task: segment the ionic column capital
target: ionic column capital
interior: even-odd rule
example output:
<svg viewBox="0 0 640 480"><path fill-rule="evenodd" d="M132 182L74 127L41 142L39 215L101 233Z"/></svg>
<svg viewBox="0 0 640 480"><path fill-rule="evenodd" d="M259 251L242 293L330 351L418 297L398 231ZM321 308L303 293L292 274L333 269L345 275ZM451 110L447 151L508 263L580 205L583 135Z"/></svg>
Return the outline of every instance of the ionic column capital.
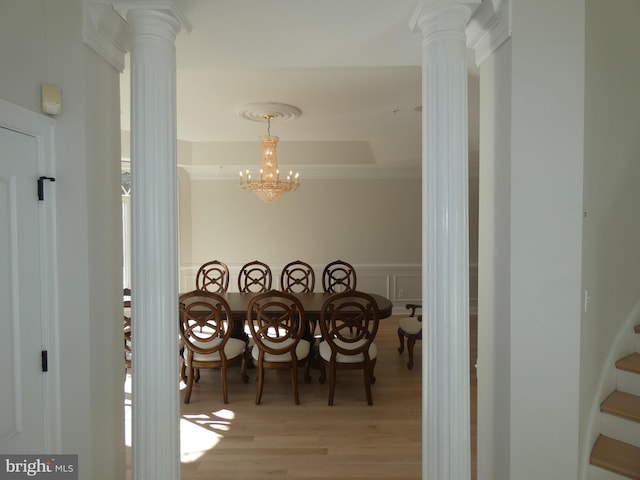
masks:
<svg viewBox="0 0 640 480"><path fill-rule="evenodd" d="M149 25L156 22L163 21L174 27L174 33L177 33L182 27L191 32L191 24L181 10L173 0L154 0L152 3L147 0L123 0L123 1L113 1L113 8L128 22L141 21L147 18L146 24Z"/></svg>
<svg viewBox="0 0 640 480"><path fill-rule="evenodd" d="M421 0L413 15L409 25L412 31L420 30L425 38L434 33L444 31L454 30L464 32L467 25L472 16L481 3L481 0Z"/></svg>

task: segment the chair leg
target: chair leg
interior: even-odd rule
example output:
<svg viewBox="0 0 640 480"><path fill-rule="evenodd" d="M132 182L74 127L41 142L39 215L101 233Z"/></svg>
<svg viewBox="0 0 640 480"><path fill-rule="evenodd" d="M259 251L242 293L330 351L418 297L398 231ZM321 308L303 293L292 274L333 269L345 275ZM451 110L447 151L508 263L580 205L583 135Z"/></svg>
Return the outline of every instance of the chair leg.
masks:
<svg viewBox="0 0 640 480"><path fill-rule="evenodd" d="M370 367L365 366L363 369L363 373L365 389L367 400L368 405L373 405L372 400L371 385L371 381L373 374Z"/></svg>
<svg viewBox="0 0 640 480"><path fill-rule="evenodd" d="M184 403L187 404L190 402L190 398L193 386L194 376L194 371L195 369L193 367L189 366L188 374L186 383L187 387L185 392Z"/></svg>
<svg viewBox="0 0 640 480"><path fill-rule="evenodd" d="M262 363L259 363L258 367L257 388L256 399L255 401L256 405L259 405L261 401L262 392L263 388L264 374L264 369Z"/></svg>
<svg viewBox="0 0 640 480"><path fill-rule="evenodd" d="M401 329L399 327L397 331L400 345L398 349L398 351L401 355L404 351L404 335Z"/></svg>
<svg viewBox="0 0 640 480"><path fill-rule="evenodd" d="M309 372L310 370L311 361L310 360L310 356L307 358L305 362L304 373L304 378L306 383L310 383L312 380Z"/></svg>
<svg viewBox="0 0 640 480"><path fill-rule="evenodd" d="M221 378L223 397L224 404L228 404L228 391L227 376L227 372L226 365L223 364L221 368L220 367L221 374Z"/></svg>
<svg viewBox="0 0 640 480"><path fill-rule="evenodd" d="M241 371L241 378L244 383L248 383L249 378L247 374L246 373L247 367L250 360L250 356L246 351L242 358Z"/></svg>
<svg viewBox="0 0 640 480"><path fill-rule="evenodd" d="M320 384L324 384L326 380L326 369L325 365L321 360L320 363L320 373L319 382Z"/></svg>
<svg viewBox="0 0 640 480"><path fill-rule="evenodd" d="M332 366L330 366L329 379L330 377L330 389L328 405L333 407L336 382L336 369Z"/></svg>
<svg viewBox="0 0 640 480"><path fill-rule="evenodd" d="M297 366L295 361L291 369L291 374L292 384L294 396L295 404L298 405L300 404L299 395L297 376Z"/></svg>
<svg viewBox="0 0 640 480"><path fill-rule="evenodd" d="M416 341L416 337L414 336L409 336L407 340L407 346L409 361L408 359L407 367L408 369L412 369L414 364L414 346Z"/></svg>
<svg viewBox="0 0 640 480"><path fill-rule="evenodd" d="M375 384L376 380L374 373L376 362L376 360L374 359L371 364L370 369L370 382L372 385Z"/></svg>
<svg viewBox="0 0 640 480"><path fill-rule="evenodd" d="M186 370L186 366L184 358L182 358L181 361L181 365L180 378L183 383L187 384L187 377ZM125 369L125 374L126 372L126 367Z"/></svg>

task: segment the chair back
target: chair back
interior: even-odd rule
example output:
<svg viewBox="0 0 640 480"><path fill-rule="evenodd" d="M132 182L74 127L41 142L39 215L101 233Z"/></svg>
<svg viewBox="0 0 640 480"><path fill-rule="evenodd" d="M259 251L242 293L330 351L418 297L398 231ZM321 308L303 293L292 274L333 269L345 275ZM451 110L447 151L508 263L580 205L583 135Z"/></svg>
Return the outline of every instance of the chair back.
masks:
<svg viewBox="0 0 640 480"><path fill-rule="evenodd" d="M354 290L350 290L333 295L325 301L321 310L320 327L323 339L330 346L333 360L340 354L352 356L359 355L364 355L365 362L369 360L369 348L377 333L380 315L376 301L368 294Z"/></svg>
<svg viewBox="0 0 640 480"><path fill-rule="evenodd" d="M215 260L202 264L197 273L196 278L196 289L216 293L222 293L227 292L229 281L229 270L226 264L218 260Z"/></svg>
<svg viewBox="0 0 640 480"><path fill-rule="evenodd" d="M238 282L238 288L240 292L247 293L261 293L271 291L272 281L272 273L270 267L264 263L257 260L244 264L239 273Z"/></svg>
<svg viewBox="0 0 640 480"><path fill-rule="evenodd" d="M337 293L349 290L356 290L357 278L355 270L349 263L339 260L337 260L326 265L323 271L323 275L322 279L324 292L329 293Z"/></svg>
<svg viewBox="0 0 640 480"><path fill-rule="evenodd" d="M310 293L314 291L315 285L315 273L312 267L308 264L299 260L297 260L286 264L281 273L280 282L280 287L282 291L289 293Z"/></svg>
<svg viewBox="0 0 640 480"><path fill-rule="evenodd" d="M296 360L295 354L297 345L301 339L305 330L306 324L303 306L296 297L288 293L273 290L255 296L250 299L247 309L247 320L252 338L260 352L260 358L264 357L265 353L277 355L291 354L294 364Z"/></svg>
<svg viewBox="0 0 640 480"><path fill-rule="evenodd" d="M199 355L208 355L218 352L224 360L224 347L231 334L231 310L226 300L217 293L196 290L180 296L180 335L188 352L190 360Z"/></svg>

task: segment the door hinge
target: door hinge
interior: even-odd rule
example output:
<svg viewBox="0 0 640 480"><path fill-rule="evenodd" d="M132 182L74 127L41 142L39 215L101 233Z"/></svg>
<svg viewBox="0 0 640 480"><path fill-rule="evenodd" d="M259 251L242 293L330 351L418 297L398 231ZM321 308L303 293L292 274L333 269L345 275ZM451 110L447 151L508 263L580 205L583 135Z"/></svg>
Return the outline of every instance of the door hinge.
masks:
<svg viewBox="0 0 640 480"><path fill-rule="evenodd" d="M37 181L38 198L39 202L44 200L44 186L43 184L44 180L48 180L52 182L56 182L54 177L40 176Z"/></svg>
<svg viewBox="0 0 640 480"><path fill-rule="evenodd" d="M46 350L42 350L41 355L41 359L42 371L44 372L48 372L48 351Z"/></svg>

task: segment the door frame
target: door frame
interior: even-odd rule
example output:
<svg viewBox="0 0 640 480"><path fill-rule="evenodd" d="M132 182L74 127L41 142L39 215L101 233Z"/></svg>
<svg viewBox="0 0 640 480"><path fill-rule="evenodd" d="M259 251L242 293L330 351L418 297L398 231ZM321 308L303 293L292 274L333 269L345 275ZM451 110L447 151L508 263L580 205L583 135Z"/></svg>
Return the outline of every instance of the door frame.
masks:
<svg viewBox="0 0 640 480"><path fill-rule="evenodd" d="M57 284L55 209L56 203L55 188L47 188L45 201L39 202L38 215L40 236L39 245L43 280L40 300L42 315L41 319L43 350L48 350L48 372L42 376L43 388L44 437L45 453L61 453L61 435L60 367L59 356L59 326ZM37 176L43 175L55 177L55 119L0 99L0 126L35 138L37 149ZM34 178L34 196L36 193L36 178Z"/></svg>

